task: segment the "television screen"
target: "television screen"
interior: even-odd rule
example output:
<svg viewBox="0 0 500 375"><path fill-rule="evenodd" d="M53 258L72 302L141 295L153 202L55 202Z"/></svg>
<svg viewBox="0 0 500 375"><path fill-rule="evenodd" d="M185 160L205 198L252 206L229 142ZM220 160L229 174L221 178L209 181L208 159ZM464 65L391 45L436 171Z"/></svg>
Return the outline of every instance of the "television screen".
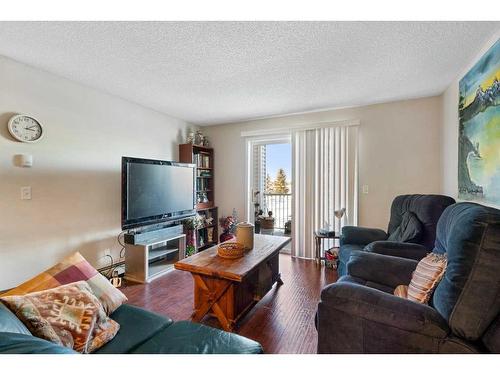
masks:
<svg viewBox="0 0 500 375"><path fill-rule="evenodd" d="M122 162L122 228L126 229L192 215L195 207L195 199L194 186L195 172L194 165L155 160L131 158L123 157Z"/></svg>

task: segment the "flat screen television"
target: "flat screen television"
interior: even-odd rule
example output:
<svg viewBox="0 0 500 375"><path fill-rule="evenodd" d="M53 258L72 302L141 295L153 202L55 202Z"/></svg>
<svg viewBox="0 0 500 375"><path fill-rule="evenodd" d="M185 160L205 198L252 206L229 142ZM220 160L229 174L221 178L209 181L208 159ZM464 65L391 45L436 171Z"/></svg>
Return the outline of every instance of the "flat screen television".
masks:
<svg viewBox="0 0 500 375"><path fill-rule="evenodd" d="M192 215L196 212L195 207L195 184L196 174L195 165L168 161L122 157L122 230L164 222L178 220Z"/></svg>

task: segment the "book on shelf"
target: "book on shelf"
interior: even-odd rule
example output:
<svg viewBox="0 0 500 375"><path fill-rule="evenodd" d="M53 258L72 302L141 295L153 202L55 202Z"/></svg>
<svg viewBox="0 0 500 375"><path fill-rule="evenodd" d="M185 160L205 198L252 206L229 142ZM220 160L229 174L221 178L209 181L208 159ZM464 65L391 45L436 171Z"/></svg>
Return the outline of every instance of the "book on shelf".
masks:
<svg viewBox="0 0 500 375"><path fill-rule="evenodd" d="M198 180L197 181L197 185L196 189L198 192L203 191L205 191L209 189L209 184L207 180L205 179L200 179Z"/></svg>
<svg viewBox="0 0 500 375"><path fill-rule="evenodd" d="M193 154L194 162L198 168L210 168L210 157L209 155L201 154Z"/></svg>
<svg viewBox="0 0 500 375"><path fill-rule="evenodd" d="M198 170L197 172L197 176L200 177L211 177L211 171L205 170Z"/></svg>

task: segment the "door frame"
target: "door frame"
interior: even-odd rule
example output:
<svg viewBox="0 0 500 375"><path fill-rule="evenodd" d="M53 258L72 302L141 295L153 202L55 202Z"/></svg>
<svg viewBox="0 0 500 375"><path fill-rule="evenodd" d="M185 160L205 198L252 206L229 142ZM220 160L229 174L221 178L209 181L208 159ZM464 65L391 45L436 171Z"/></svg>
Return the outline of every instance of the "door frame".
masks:
<svg viewBox="0 0 500 375"><path fill-rule="evenodd" d="M282 133L276 133L265 135L258 135L245 137L246 148L245 173L245 217L248 222L254 223L253 192L252 186L253 176L253 154L254 146L273 144L283 144L288 143L292 145L292 136L290 132L284 132ZM294 182L293 167L292 172L291 181ZM293 166L293 151L290 156L292 159L291 161Z"/></svg>

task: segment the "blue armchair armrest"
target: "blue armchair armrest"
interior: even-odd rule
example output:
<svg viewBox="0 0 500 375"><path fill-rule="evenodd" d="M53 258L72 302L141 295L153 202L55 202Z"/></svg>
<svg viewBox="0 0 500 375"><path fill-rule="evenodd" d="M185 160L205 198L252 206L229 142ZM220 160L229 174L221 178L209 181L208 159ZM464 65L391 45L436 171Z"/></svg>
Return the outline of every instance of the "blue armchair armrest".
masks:
<svg viewBox="0 0 500 375"><path fill-rule="evenodd" d="M446 321L438 312L428 305L416 303L372 288L346 282L339 282L325 287L322 292L317 315L318 343L318 353L431 353L437 351L441 342L449 335L449 328Z"/></svg>
<svg viewBox="0 0 500 375"><path fill-rule="evenodd" d="M392 288L402 284L409 285L413 273L418 263L417 261L403 258L384 255L362 251L354 251L351 255L347 267L347 274L359 278L369 281L388 286Z"/></svg>
<svg viewBox="0 0 500 375"><path fill-rule="evenodd" d="M426 248L419 244L399 242L389 241L376 241L367 245L364 249L367 252L393 256L417 260L424 258L430 251Z"/></svg>
<svg viewBox="0 0 500 375"><path fill-rule="evenodd" d="M380 229L370 228L351 226L343 226L340 238L340 245L347 244L366 245L372 242L377 241L386 240L388 236L386 232Z"/></svg>

